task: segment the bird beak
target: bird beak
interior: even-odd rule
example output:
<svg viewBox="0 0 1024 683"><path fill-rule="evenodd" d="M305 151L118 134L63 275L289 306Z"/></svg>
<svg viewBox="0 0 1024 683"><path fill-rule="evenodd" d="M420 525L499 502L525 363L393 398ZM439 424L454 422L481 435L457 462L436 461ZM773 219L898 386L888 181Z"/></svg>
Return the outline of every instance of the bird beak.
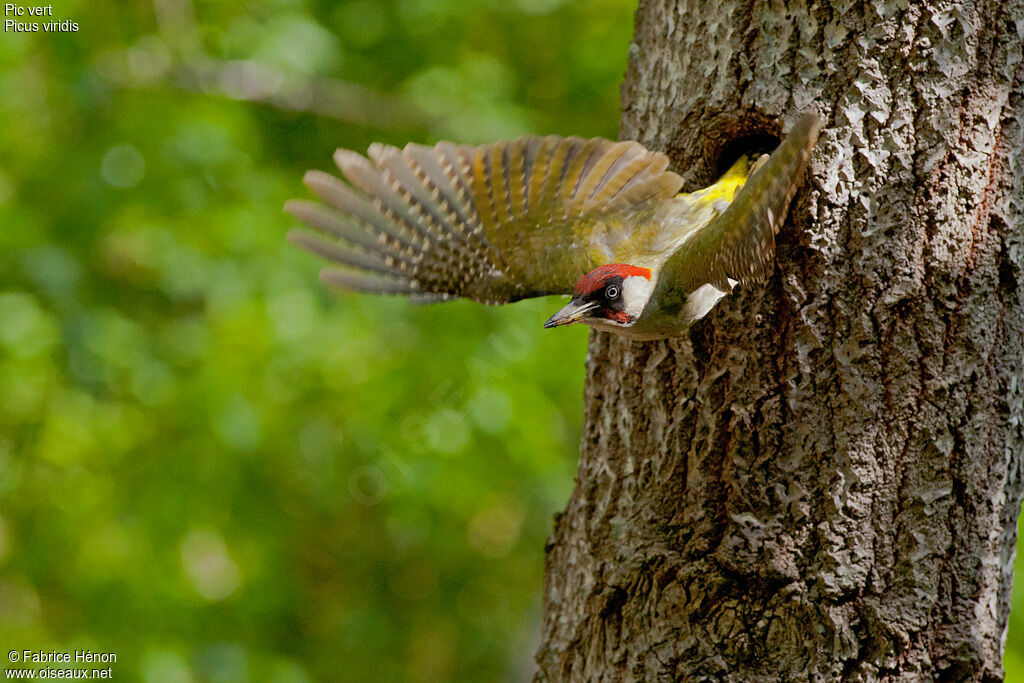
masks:
<svg viewBox="0 0 1024 683"><path fill-rule="evenodd" d="M572 301L564 307L546 321L543 326L546 329L574 323L579 321L586 316L592 310L598 307L598 302L577 303L576 301Z"/></svg>

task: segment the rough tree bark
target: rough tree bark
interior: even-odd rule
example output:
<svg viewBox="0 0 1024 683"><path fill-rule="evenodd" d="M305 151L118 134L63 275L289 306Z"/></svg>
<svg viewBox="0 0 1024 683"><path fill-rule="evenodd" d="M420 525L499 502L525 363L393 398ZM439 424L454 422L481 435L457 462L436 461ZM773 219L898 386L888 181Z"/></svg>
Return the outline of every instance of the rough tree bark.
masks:
<svg viewBox="0 0 1024 683"><path fill-rule="evenodd" d="M587 366L586 421L576 488L549 541L539 680L999 680L1009 606L1024 443L1024 71L1024 3L1010 0L973 2L746 0L642 0L623 95L622 135L670 152L679 169L693 168L693 186L709 179L718 154L742 134L774 134L809 107L821 113L826 126L778 244L777 270L765 286L738 290L683 339L639 344L592 332Z"/></svg>

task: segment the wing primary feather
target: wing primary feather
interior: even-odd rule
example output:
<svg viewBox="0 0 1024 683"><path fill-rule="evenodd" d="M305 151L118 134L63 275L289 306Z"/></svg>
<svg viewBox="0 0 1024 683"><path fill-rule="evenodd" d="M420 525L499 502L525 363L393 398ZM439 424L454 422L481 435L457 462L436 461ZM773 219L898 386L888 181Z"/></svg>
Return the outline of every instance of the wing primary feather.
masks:
<svg viewBox="0 0 1024 683"><path fill-rule="evenodd" d="M647 151L643 150L639 157L629 152L620 157L606 172L606 177L595 189L593 195L588 199L584 210L589 211L606 207L613 208L620 204L617 200L623 189L638 176L644 173L650 161L644 157Z"/></svg>
<svg viewBox="0 0 1024 683"><path fill-rule="evenodd" d="M545 139L537 137L529 137L526 142L523 149L523 162L521 178L524 208L523 206L523 215L528 216L533 207L531 195L532 189L532 176L539 153Z"/></svg>
<svg viewBox="0 0 1024 683"><path fill-rule="evenodd" d="M337 166L354 186L380 202L379 210L389 219L404 226L412 234L438 247L430 250L431 258L452 263L454 255L460 250L452 243L449 235L433 235L422 225L405 199L388 183L381 177L382 171L360 154L339 148L334 156Z"/></svg>
<svg viewBox="0 0 1024 683"><path fill-rule="evenodd" d="M451 142L440 142L434 148L444 174L448 179L455 194L455 201L458 206L473 206L474 220L473 224L474 229L479 226L479 218L476 207L472 200L472 191L462 167L459 149Z"/></svg>
<svg viewBox="0 0 1024 683"><path fill-rule="evenodd" d="M429 223L431 228L428 232L435 237L462 237L448 230L439 233L438 228L446 225L447 221L438 211L444 211L437 196L431 196L428 192L430 180L423 169L412 158L397 154L386 158L381 164L382 168L393 177L396 183L406 195L406 201L417 213L420 218Z"/></svg>
<svg viewBox="0 0 1024 683"><path fill-rule="evenodd" d="M389 252L387 246L381 243L380 238L367 230L355 224L349 219L333 210L322 205L306 200L289 200L284 207L286 211L310 227L329 233L365 248L383 253Z"/></svg>
<svg viewBox="0 0 1024 683"><path fill-rule="evenodd" d="M560 145L560 139L555 136L547 136L541 142L537 150L528 181L529 185L529 197L528 202L533 215L540 216L544 208L543 199L547 181L552 165L552 161Z"/></svg>
<svg viewBox="0 0 1024 683"><path fill-rule="evenodd" d="M479 146L472 150L472 169L473 195L480 214L484 232L488 232L500 225L495 204L493 185L491 154L492 148L484 146Z"/></svg>
<svg viewBox="0 0 1024 683"><path fill-rule="evenodd" d="M446 212L445 221L448 226L459 226L464 225L469 229L465 232L472 233L473 228L479 223L474 206L459 200L458 191L453 182L453 178L445 171L440 162L441 156L440 150L430 148L417 145L408 145L403 153L420 167L426 179L434 190L438 192L438 200ZM464 236L463 231L459 231L460 236Z"/></svg>
<svg viewBox="0 0 1024 683"><path fill-rule="evenodd" d="M450 230L437 230L437 216L431 205L429 196L425 196L421 188L417 193L418 182L413 171L402 163L401 153L397 148L371 144L369 151L376 164L379 183L387 187L387 191L378 195L382 205L382 210L389 211L400 217L428 241L440 247L435 249L425 250L433 261L442 261L448 264L450 270L466 258L467 248Z"/></svg>
<svg viewBox="0 0 1024 683"><path fill-rule="evenodd" d="M682 184L682 179L674 173L666 172L634 183L620 195L622 201L629 205L645 204L655 200L665 200L675 195Z"/></svg>
<svg viewBox="0 0 1024 683"><path fill-rule="evenodd" d="M626 178L626 170L623 173L623 182L608 199L608 203L616 203L620 200L628 204L628 200L629 192L633 185L643 181L643 179L650 177L648 161L644 159L637 159L635 170L632 163L627 170L635 171Z"/></svg>
<svg viewBox="0 0 1024 683"><path fill-rule="evenodd" d="M479 209L472 199L473 195L466 191L465 179L457 167L457 154L453 154L451 143L440 143L432 150L422 147L418 158L422 162L424 169L429 169L428 177L432 179L437 187L446 197L446 202L452 213L445 227L470 248L472 259L479 264L485 264L489 267L499 269L507 267L499 252L492 246L482 228Z"/></svg>
<svg viewBox="0 0 1024 683"><path fill-rule="evenodd" d="M332 262L380 274L406 278L408 274L404 271L374 257L369 254L363 254L330 242L316 235L299 230L293 230L288 233L287 238L290 242L312 253Z"/></svg>
<svg viewBox="0 0 1024 683"><path fill-rule="evenodd" d="M525 192L525 139L521 138L506 147L505 158L507 189L509 200L509 213L511 221L526 215Z"/></svg>
<svg viewBox="0 0 1024 683"><path fill-rule="evenodd" d="M492 197L494 204L496 223L504 226L514 221L509 195L508 142L499 142L489 150L490 160L490 173Z"/></svg>
<svg viewBox="0 0 1024 683"><path fill-rule="evenodd" d="M478 245L486 254L486 260L496 267L504 263L500 254L489 242L486 235L480 207L475 200L475 185L471 174L473 147L457 147L451 143L441 142L436 145L434 149L445 176L448 178L455 194L454 199L455 205L466 207L467 215L471 219L467 224L466 238L473 244Z"/></svg>
<svg viewBox="0 0 1024 683"><path fill-rule="evenodd" d="M595 168L591 175L591 179L585 188L587 201L592 200L601 190L614 181L616 175L635 155L636 144L630 141L616 143L602 159L600 169Z"/></svg>
<svg viewBox="0 0 1024 683"><path fill-rule="evenodd" d="M402 232L402 228L382 214L368 199L361 196L348 186L329 174L318 171L308 171L304 178L305 183L327 203L371 226L408 249L418 251L421 247Z"/></svg>
<svg viewBox="0 0 1024 683"><path fill-rule="evenodd" d="M629 149L630 144L620 142L597 148L592 156L592 160L584 175L581 174L580 182L573 199L570 210L570 214L583 214L585 208L603 183L607 181L608 173Z"/></svg>
<svg viewBox="0 0 1024 683"><path fill-rule="evenodd" d="M459 297L448 293L447 293L418 293L409 295L409 301L415 304L432 304L450 301Z"/></svg>
<svg viewBox="0 0 1024 683"><path fill-rule="evenodd" d="M469 233L474 243L479 243L486 254L485 262L488 267L500 271L507 270L507 264L500 250L494 248L487 236L487 226L484 220L483 209L477 199L477 178L473 175L475 148L468 146L456 146L452 143L442 142L434 147L444 162L447 175L451 177L459 198L466 206L472 206L475 220Z"/></svg>
<svg viewBox="0 0 1024 683"><path fill-rule="evenodd" d="M447 264L424 260L422 252L413 253L388 240L387 236L374 232L371 228L360 223L357 218L343 214L322 205L305 200L291 200L285 204L285 210L308 226L322 232L333 235L359 247L401 270L408 276L428 282L433 282L444 279L443 274L451 270Z"/></svg>
<svg viewBox="0 0 1024 683"><path fill-rule="evenodd" d="M593 138L583 142L576 150L570 163L564 171L560 190L562 213L563 218L567 217L572 206L572 200L576 195L591 159L605 141L599 138Z"/></svg>
<svg viewBox="0 0 1024 683"><path fill-rule="evenodd" d="M431 175L428 161L426 167L418 163L414 150L407 144L407 151L400 157L390 157L385 162L387 169L399 177L402 184L419 202L424 211L424 219L431 224L432 234L445 234L460 244L462 269L480 268L482 264L496 265L490 255L493 251L482 232L458 220L450 220L445 217L443 194L438 185L445 180L443 175ZM474 218L478 218L479 210L473 210Z"/></svg>
<svg viewBox="0 0 1024 683"><path fill-rule="evenodd" d="M323 268L320 274L321 280L328 284L342 288L359 292L377 294L412 294L419 291L414 282L396 280L361 274L334 268Z"/></svg>
<svg viewBox="0 0 1024 683"><path fill-rule="evenodd" d="M581 140L578 138L566 138L557 143L547 164L542 192L539 200L538 207L542 212L543 224L550 224L555 218L555 210L557 205L555 198L561 186L562 179L574 152L576 142Z"/></svg>
<svg viewBox="0 0 1024 683"><path fill-rule="evenodd" d="M395 153L375 159L383 172L383 177L414 213L417 226L435 240L446 242L454 252L465 252L465 239L452 240L462 236L439 227L446 223L436 211L440 208L438 202L429 195L425 189L423 181L416 174L399 152L395 149ZM463 242L463 246L458 245L457 241Z"/></svg>

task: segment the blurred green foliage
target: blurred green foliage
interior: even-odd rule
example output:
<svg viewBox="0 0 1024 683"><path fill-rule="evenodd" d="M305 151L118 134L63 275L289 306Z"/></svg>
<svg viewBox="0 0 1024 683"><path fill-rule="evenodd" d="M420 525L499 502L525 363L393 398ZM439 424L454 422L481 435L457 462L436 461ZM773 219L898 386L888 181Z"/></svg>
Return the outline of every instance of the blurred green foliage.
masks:
<svg viewBox="0 0 1024 683"><path fill-rule="evenodd" d="M490 141L532 132L616 136L618 92L632 30L632 1L457 0L259 0L121 2L69 0L53 4L54 18L78 22L77 34L0 34L0 502L0 642L12 648L113 651L118 680L500 680L529 676L538 635L544 539L570 492L580 431L585 330L541 330L557 299L493 309L466 303L420 308L401 301L335 294L316 279L319 262L283 242L293 221L281 211L286 198L307 195L300 178L306 168L328 169L336 146L364 149L369 142Z"/></svg>
<svg viewBox="0 0 1024 683"><path fill-rule="evenodd" d="M308 167L327 168L335 146L363 149L370 142L492 141L532 132L616 136L619 86L632 30L632 0L479 0L258 0L156 0L152 3L69 0L54 5L54 18L77 21L77 34L0 34L0 483L0 642L10 648L115 651L114 675L122 681L515 680L529 677L537 641L544 540L571 487L580 430L585 330L539 328L558 302L540 301L493 309L465 303L419 308L398 300L331 294L316 280L317 260L285 245L284 200L306 194L298 179ZM1011 679L1024 675L1024 634L1012 630L1006 660Z"/></svg>

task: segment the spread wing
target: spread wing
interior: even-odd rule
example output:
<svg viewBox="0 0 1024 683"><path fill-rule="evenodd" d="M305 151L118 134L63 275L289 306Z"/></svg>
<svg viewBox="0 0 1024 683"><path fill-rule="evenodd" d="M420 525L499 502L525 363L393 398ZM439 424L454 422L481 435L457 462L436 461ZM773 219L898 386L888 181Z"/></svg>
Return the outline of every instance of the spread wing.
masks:
<svg viewBox="0 0 1024 683"><path fill-rule="evenodd" d="M370 146L367 157L341 148L333 157L347 182L324 172L309 171L304 180L323 203L292 199L284 208L316 232L292 230L289 240L333 263L320 274L326 282L355 291L409 295L424 302L463 297L489 303L505 303L528 297L569 293L580 276L606 261L621 229L677 193L683 181L667 169L667 156L647 150L637 142L550 136L472 147L443 142L432 147L410 144L403 149L377 144Z"/></svg>
<svg viewBox="0 0 1024 683"><path fill-rule="evenodd" d="M708 283L723 291L730 291L729 279L742 282L762 280L769 272L775 251L775 237L786 215L789 204L799 184L821 126L817 115L807 114L800 118L787 137L760 168L753 172L725 211L680 246L668 259L659 273L657 287L658 293L679 292L687 294Z"/></svg>

